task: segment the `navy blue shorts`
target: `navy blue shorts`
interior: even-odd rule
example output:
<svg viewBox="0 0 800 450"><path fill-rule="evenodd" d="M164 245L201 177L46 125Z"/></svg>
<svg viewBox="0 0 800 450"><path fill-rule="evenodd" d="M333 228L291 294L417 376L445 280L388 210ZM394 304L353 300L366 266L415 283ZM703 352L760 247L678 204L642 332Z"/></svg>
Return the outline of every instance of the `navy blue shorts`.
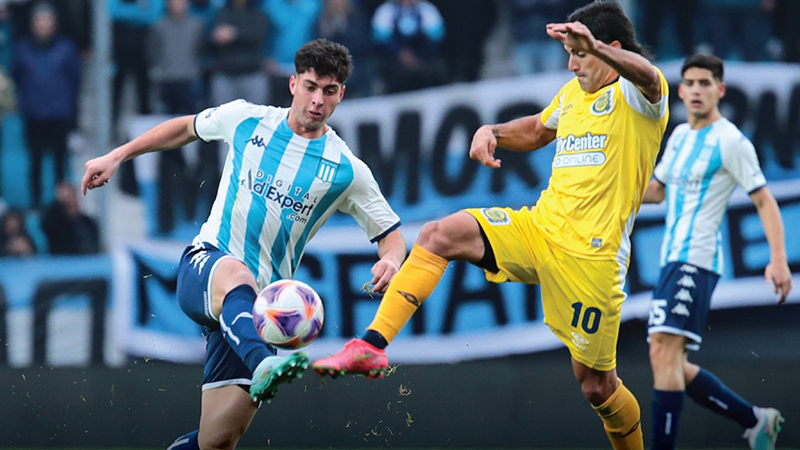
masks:
<svg viewBox="0 0 800 450"><path fill-rule="evenodd" d="M252 374L250 370L228 344L220 331L219 320L211 310L211 281L215 270L219 262L232 256L207 243L203 242L187 247L184 251L179 264L178 271L177 296L179 304L184 313L195 322L203 326L203 334L206 339L206 356L202 389L206 390L229 385L238 385L247 390L251 382ZM268 346L274 355L276 350Z"/></svg>
<svg viewBox="0 0 800 450"><path fill-rule="evenodd" d="M648 327L648 335L655 333L665 333L686 336L689 340L685 348L692 350L698 350L702 341L702 332L705 327L712 294L720 276L717 273L682 262L672 262L663 267L650 304Z"/></svg>

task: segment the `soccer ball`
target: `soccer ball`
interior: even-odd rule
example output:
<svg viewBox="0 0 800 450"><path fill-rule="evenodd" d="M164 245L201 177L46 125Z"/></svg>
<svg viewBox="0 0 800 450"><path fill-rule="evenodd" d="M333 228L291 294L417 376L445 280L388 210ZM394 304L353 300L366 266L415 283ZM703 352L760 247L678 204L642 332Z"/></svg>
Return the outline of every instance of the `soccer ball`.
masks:
<svg viewBox="0 0 800 450"><path fill-rule="evenodd" d="M324 319L324 312L322 302L317 293L311 287L304 283L296 280L286 279L271 283L260 292L255 301L253 309L253 319L255 327L259 334L268 344L285 349L298 349L304 347L313 341L320 333Z"/></svg>

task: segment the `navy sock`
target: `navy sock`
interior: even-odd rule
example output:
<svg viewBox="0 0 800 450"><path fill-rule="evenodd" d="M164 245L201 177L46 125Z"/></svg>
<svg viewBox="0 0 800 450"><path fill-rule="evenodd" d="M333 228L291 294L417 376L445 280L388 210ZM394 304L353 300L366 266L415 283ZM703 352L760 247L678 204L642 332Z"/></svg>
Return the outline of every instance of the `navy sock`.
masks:
<svg viewBox="0 0 800 450"><path fill-rule="evenodd" d="M219 319L222 332L227 342L250 370L254 372L259 363L265 358L274 354L268 347L266 343L260 336L254 326L252 312L254 302L257 295L251 286L244 284L231 290L225 297Z"/></svg>
<svg viewBox="0 0 800 450"><path fill-rule="evenodd" d="M653 435L652 450L675 450L676 444L678 425L684 402L684 391L665 391L654 389L652 401L652 429Z"/></svg>
<svg viewBox="0 0 800 450"><path fill-rule="evenodd" d="M388 345L388 343L384 337L378 332L374 330L370 330L368 329L364 335L363 340L370 344L379 349L385 349Z"/></svg>
<svg viewBox="0 0 800 450"><path fill-rule="evenodd" d="M176 439L166 450L200 450L198 442L198 438L199 430L195 430L187 434Z"/></svg>
<svg viewBox="0 0 800 450"><path fill-rule="evenodd" d="M701 368L697 376L686 388L687 395L697 403L721 415L737 422L744 428L751 428L758 422L753 411L753 406L721 382L721 380L712 373Z"/></svg>

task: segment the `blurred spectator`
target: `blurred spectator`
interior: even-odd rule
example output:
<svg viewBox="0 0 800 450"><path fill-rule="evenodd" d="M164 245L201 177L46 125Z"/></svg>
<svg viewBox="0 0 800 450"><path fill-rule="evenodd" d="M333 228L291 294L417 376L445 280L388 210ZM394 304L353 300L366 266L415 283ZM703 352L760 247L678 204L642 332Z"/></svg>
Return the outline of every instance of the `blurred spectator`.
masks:
<svg viewBox="0 0 800 450"><path fill-rule="evenodd" d="M266 104L268 100L268 79L262 68L261 59L261 51L267 35L268 22L266 15L257 8L252 0L229 0L218 13L212 34L213 64L212 87L212 104L219 105L240 98L259 104Z"/></svg>
<svg viewBox="0 0 800 450"><path fill-rule="evenodd" d="M376 67L370 41L366 38L369 34L369 20L352 0L326 0L324 8L317 25L318 37L342 44L348 48L353 58L355 69L346 83L346 94L348 98L362 97L371 95L371 85L376 73Z"/></svg>
<svg viewBox="0 0 800 450"><path fill-rule="evenodd" d="M11 13L7 4L0 2L0 67L6 69L10 68L12 56L12 32L13 28L11 16Z"/></svg>
<svg viewBox="0 0 800 450"><path fill-rule="evenodd" d="M77 99L80 82L80 58L76 45L71 39L57 34L57 19L51 5L41 2L34 8L31 18L32 37L25 37L16 43L12 66L13 77L18 89L20 108L24 120L28 146L30 153L30 177L33 208L41 204L41 184L42 158L45 151L50 150L55 155L56 177L58 182L65 181L67 174L67 136L74 129L77 118Z"/></svg>
<svg viewBox="0 0 800 450"><path fill-rule="evenodd" d="M488 37L496 23L498 15L498 6L496 0L485 0L471 3L469 8L465 7L463 0L439 0L437 4L441 11L447 31L443 45L443 52L448 61L450 77L448 81L463 82L472 82L477 80L484 62L484 48Z"/></svg>
<svg viewBox="0 0 800 450"><path fill-rule="evenodd" d="M705 0L706 13L710 43L715 55L723 59L729 59L733 57L731 47L737 50L740 58L746 61L760 61L770 59L767 50L767 42L773 34L771 19L775 4L775 0Z"/></svg>
<svg viewBox="0 0 800 450"><path fill-rule="evenodd" d="M10 209L5 212L0 220L0 256L23 256L35 254L35 247L32 239L25 227L25 216L21 211Z"/></svg>
<svg viewBox="0 0 800 450"><path fill-rule="evenodd" d="M291 102L291 95L288 88L288 78L295 73L294 56L298 49L305 43L313 39L316 32L315 26L318 20L322 5L321 0L270 0L263 3L264 10L269 18L272 28L270 49L267 63L269 72L272 76L272 104L280 106L288 106Z"/></svg>
<svg viewBox="0 0 800 450"><path fill-rule="evenodd" d="M14 84L9 75L10 71L12 52L11 25L9 11L6 4L0 3L0 203L2 203L2 185L3 173L2 156L3 152L2 143L3 141L2 128L3 115L15 107L15 89ZM2 213L2 208L0 208L0 213Z"/></svg>
<svg viewBox="0 0 800 450"><path fill-rule="evenodd" d="M372 19L373 38L379 44L385 61L383 77L389 94L439 85L444 82L445 72L441 49L441 44L445 34L445 26L439 11L432 3L424 0L389 0L381 5L376 11Z"/></svg>
<svg viewBox="0 0 800 450"><path fill-rule="evenodd" d="M204 47L200 57L201 85L198 100L202 106L201 110L210 104L209 92L210 90L212 70L212 61L207 43L211 42L211 38L216 18L218 11L225 5L225 0L190 0L190 15L200 21L203 25Z"/></svg>
<svg viewBox="0 0 800 450"><path fill-rule="evenodd" d="M667 16L671 14L675 24L675 33L678 41L681 57L687 57L693 54L695 45L694 24L699 0L672 0L668 1L658 0L641 0L642 34L643 43L647 45L657 57L661 57L663 52L660 46L662 35L667 31L662 26Z"/></svg>
<svg viewBox="0 0 800 450"><path fill-rule="evenodd" d="M113 22L113 57L116 70L113 85L113 120L117 125L120 115L120 109L125 81L128 76L132 76L135 82L137 103L137 112L141 114L152 114L150 99L150 81L148 73L147 53L146 48L150 27L164 16L165 6L165 0L107 0L110 15Z"/></svg>
<svg viewBox="0 0 800 450"><path fill-rule="evenodd" d="M168 16L154 25L150 36L149 53L153 69L153 78L158 81L160 98L167 114L174 115L183 115L196 113L198 109L198 102L201 56L204 43L203 24L198 20L188 15L189 0L168 0Z"/></svg>
<svg viewBox="0 0 800 450"><path fill-rule="evenodd" d="M546 24L563 22L572 9L572 5L569 1L561 0L511 0L511 15L512 35L514 44L514 56L518 74L523 75L538 72L561 70L565 70L567 66L567 55L562 44L558 41L549 37L546 32Z"/></svg>
<svg viewBox="0 0 800 450"><path fill-rule="evenodd" d="M212 31L218 10L224 6L225 0L190 0L190 14L202 22L207 36L210 36Z"/></svg>
<svg viewBox="0 0 800 450"><path fill-rule="evenodd" d="M90 0L58 0L50 2L60 22L59 32L75 42L83 56L88 57L92 47L92 14ZM36 2L25 0L8 1L9 5L12 25L15 37L19 38L26 34Z"/></svg>
<svg viewBox="0 0 800 450"><path fill-rule="evenodd" d="M100 249L99 234L98 226L95 220L82 213L79 205L77 191L71 184L65 182L59 184L56 189L56 201L47 208L42 219L42 227L47 238L50 254L91 254L98 253Z"/></svg>
<svg viewBox="0 0 800 450"><path fill-rule="evenodd" d="M800 63L800 28L797 23L800 16L800 1L796 0L776 0L775 11L775 26L776 34L782 45L782 49L783 61L787 62Z"/></svg>

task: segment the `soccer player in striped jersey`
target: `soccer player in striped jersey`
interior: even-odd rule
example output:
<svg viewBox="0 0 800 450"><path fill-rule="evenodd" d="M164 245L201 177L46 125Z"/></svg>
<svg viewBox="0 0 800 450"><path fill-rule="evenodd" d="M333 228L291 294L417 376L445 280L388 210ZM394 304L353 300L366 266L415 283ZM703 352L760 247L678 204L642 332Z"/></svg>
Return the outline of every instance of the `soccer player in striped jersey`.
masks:
<svg viewBox="0 0 800 450"><path fill-rule="evenodd" d="M677 126L669 139L663 157L657 166L644 198L645 203L667 202L666 229L661 252L661 273L651 301L648 327L651 363L654 375L653 412L653 449L675 449L678 421L686 394L698 403L738 423L746 430L744 435L752 449L774 449L782 418L776 409L754 407L727 387L713 374L687 361L688 350L698 350L701 343L712 293L722 271L720 224L732 192L737 184L748 192L759 214L770 247L771 259L765 270L766 281L774 284L774 293L780 293L777 303L783 303L791 288L791 276L787 263L782 222L778 205L767 187L753 146L737 127L720 114L718 104L726 89L723 79L723 63L719 58L708 55L695 55L684 61L679 94L689 113L688 122Z"/></svg>
<svg viewBox="0 0 800 450"><path fill-rule="evenodd" d="M425 225L413 249L382 300L375 318L362 339L351 340L339 354L314 362L311 367L320 374L363 373L377 376L388 364L384 349L437 286L451 260L469 261L485 269L487 280L497 283L511 281L541 285L545 323L569 349L573 371L583 393L601 419L612 446L618 450L643 449L639 402L616 375L616 351L633 222L652 173L668 119L668 86L663 74L643 56L630 21L617 2L595 1L571 13L567 23L547 24L546 33L563 44L569 55L568 69L576 73L541 113L502 124L482 126L474 134L469 156L491 168L501 167L494 150L498 145L514 151L529 152L555 141L556 151L549 185L531 209L485 208L464 210Z"/></svg>
<svg viewBox="0 0 800 450"><path fill-rule="evenodd" d="M300 376L308 364L308 355L300 351L281 357L259 337L252 320L252 308L257 291L273 281L292 277L297 269L308 241L337 209L353 216L378 248L379 259L372 268L373 291L383 293L405 257L407 247L398 229L400 222L384 198L369 168L351 152L347 145L326 122L346 93L344 83L352 70L351 56L345 47L322 39L304 44L295 55L296 74L290 78L289 87L294 99L289 109L250 104L240 99L199 113L166 121L104 156L88 161L82 183L83 192L105 185L121 163L144 153L173 149L196 140L223 140L230 145L217 194L210 214L194 241L184 252L179 265L177 296L184 313L204 327L207 343L199 429L177 439L169 449L180 450L204 448L233 449L253 418L261 401L273 399L279 385Z"/></svg>

